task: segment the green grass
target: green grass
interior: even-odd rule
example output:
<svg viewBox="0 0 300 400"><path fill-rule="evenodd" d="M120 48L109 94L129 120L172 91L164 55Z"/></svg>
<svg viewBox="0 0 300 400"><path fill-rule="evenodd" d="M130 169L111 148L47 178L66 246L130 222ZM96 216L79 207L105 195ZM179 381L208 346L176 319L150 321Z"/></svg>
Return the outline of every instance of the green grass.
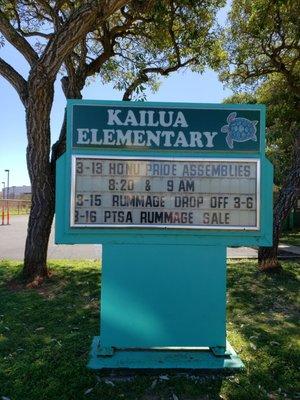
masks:
<svg viewBox="0 0 300 400"><path fill-rule="evenodd" d="M228 338L245 363L245 370L235 375L226 376L219 374L203 375L196 371L192 373L167 373L170 379L162 381L157 373L126 374L122 373L95 372L87 370L86 365L92 337L98 334L99 314L98 306L99 268L97 262L56 261L51 263L53 277L39 289L25 289L20 279L21 265L15 262L3 261L0 265L0 369L0 395L13 400L68 400L83 399L92 400L139 399L148 400L169 399L173 400L208 399L260 400L300 398L299 378L299 345L297 349L297 288L297 262L283 262L283 274L266 276L257 272L254 261L230 262L228 270Z"/></svg>
<svg viewBox="0 0 300 400"><path fill-rule="evenodd" d="M283 232L283 233L280 239L280 242L283 243L296 246L300 246L300 230L298 229L299 230L295 230L288 232Z"/></svg>

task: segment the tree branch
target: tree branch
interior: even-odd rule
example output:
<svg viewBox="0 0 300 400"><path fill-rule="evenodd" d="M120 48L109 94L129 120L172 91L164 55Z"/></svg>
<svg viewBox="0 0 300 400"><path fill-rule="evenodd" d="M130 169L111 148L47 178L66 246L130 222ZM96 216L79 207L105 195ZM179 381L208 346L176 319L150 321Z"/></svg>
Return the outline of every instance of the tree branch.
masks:
<svg viewBox="0 0 300 400"><path fill-rule="evenodd" d="M194 62L196 58L191 58L183 63L179 62L176 65L165 68L159 67L151 67L142 69L139 73L137 77L128 87L125 91L122 100L125 101L130 101L132 97L133 92L137 89L137 87L143 83L147 82L149 79L148 74L150 73L154 73L159 74L163 76L167 76L168 74L188 65Z"/></svg>
<svg viewBox="0 0 300 400"><path fill-rule="evenodd" d="M128 3L128 0L112 0L104 2L93 1L84 5L74 12L66 23L60 28L52 39L48 42L40 61L45 73L51 78L54 78L56 74L63 62L82 38L86 34L91 30L97 19L105 20L115 12Z"/></svg>
<svg viewBox="0 0 300 400"><path fill-rule="evenodd" d="M30 45L17 31L8 21L4 14L0 9L0 31L6 39L9 42L22 54L32 67L38 60L38 55Z"/></svg>
<svg viewBox="0 0 300 400"><path fill-rule="evenodd" d="M41 37L47 39L49 39L53 37L53 33L45 33L37 31L24 32L22 29L18 29L18 31L22 36L27 37L34 37L36 36Z"/></svg>
<svg viewBox="0 0 300 400"><path fill-rule="evenodd" d="M179 65L181 62L181 60L179 47L176 41L175 35L173 29L175 13L175 10L173 1L171 0L170 4L171 6L171 19L169 23L169 28L168 28L171 39L172 40L176 56L177 62Z"/></svg>
<svg viewBox="0 0 300 400"><path fill-rule="evenodd" d="M7 63L0 57L0 73L16 90L21 100L25 107L27 102L28 92L27 83L23 77L12 67Z"/></svg>
<svg viewBox="0 0 300 400"><path fill-rule="evenodd" d="M99 72L99 71L102 66L113 54L113 52L111 51L104 51L102 54L95 59L89 64L87 65L85 73L86 75L86 77L91 76Z"/></svg>
<svg viewBox="0 0 300 400"><path fill-rule="evenodd" d="M44 10L51 18L53 22L55 29L55 31L57 31L61 25L61 21L62 22L59 17L58 10L58 8L55 10L52 8L48 1L42 0L37 0L38 2Z"/></svg>
<svg viewBox="0 0 300 400"><path fill-rule="evenodd" d="M149 78L146 73L142 73L142 71L137 78L131 83L125 91L122 100L125 101L131 101L133 92L143 83L147 82L149 79Z"/></svg>
<svg viewBox="0 0 300 400"><path fill-rule="evenodd" d="M29 37L36 36L48 39L52 37L53 33L49 33L49 34L35 30L28 30L27 32L23 30L21 22L20 17L16 8L15 6L14 8L14 12L17 24L17 27L16 31L23 37Z"/></svg>

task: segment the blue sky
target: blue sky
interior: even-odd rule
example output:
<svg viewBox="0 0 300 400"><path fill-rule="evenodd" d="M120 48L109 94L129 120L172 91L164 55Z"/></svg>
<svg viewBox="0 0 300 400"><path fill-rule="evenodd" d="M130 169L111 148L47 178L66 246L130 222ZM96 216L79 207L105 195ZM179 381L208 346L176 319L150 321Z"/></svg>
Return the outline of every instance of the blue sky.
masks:
<svg viewBox="0 0 300 400"><path fill-rule="evenodd" d="M26 145L27 145L24 108L17 94L7 81L0 76L0 144L0 182L5 181L7 175L3 169L10 169L10 186L30 185L26 163ZM224 88L218 80L217 74L208 69L204 74L200 75L189 71L183 71L175 73L167 78L162 79L160 89L155 93L149 92L147 96L147 101L178 102L215 103L220 103L223 99L231 94L230 90ZM113 89L112 85L102 85L99 81L95 81L83 90L83 99L114 100L121 100L122 93ZM51 118L52 140L55 141L58 137L63 117L64 109L66 102L61 90L59 80L56 84L55 98L52 110ZM0 54L6 61L10 63L26 78L28 71L28 67L22 56L17 53L11 46L7 45L0 49ZM227 7L219 12L219 21L224 24Z"/></svg>

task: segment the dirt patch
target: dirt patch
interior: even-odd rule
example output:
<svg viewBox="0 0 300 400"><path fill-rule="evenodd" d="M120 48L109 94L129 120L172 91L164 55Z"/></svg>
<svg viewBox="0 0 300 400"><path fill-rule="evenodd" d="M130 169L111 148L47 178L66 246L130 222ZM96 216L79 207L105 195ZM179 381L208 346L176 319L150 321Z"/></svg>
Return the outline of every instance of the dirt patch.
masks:
<svg viewBox="0 0 300 400"><path fill-rule="evenodd" d="M33 281L29 283L24 280L20 278L14 278L6 282L6 288L12 292L20 292L26 290L35 290L39 294L44 297L49 299L53 298L63 291L66 286L67 286L68 282L67 280L60 277L58 280L53 273L47 278L40 278L38 277Z"/></svg>
<svg viewBox="0 0 300 400"><path fill-rule="evenodd" d="M59 280L55 279L55 280L50 278L40 286L39 286L35 288L38 294L48 299L52 299L56 297L59 294L65 290L63 289L67 286L68 282L67 280L60 278Z"/></svg>
<svg viewBox="0 0 300 400"><path fill-rule="evenodd" d="M26 284L26 283L14 278L6 283L6 288L10 291L15 292L19 292L27 289Z"/></svg>

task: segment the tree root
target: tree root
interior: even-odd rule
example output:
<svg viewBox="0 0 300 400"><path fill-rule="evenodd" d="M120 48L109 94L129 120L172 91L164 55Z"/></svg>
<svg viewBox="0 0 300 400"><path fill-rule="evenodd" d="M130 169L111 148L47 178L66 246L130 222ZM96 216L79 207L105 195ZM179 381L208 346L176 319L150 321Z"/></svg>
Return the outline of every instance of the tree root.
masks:
<svg viewBox="0 0 300 400"><path fill-rule="evenodd" d="M26 288L33 289L40 287L46 280L50 278L52 274L51 274L48 270L46 275L39 275L35 276L33 280L32 280L26 284Z"/></svg>
<svg viewBox="0 0 300 400"><path fill-rule="evenodd" d="M258 268L260 272L267 273L280 273L284 270L283 269L277 258L273 258L275 259L269 259L259 262Z"/></svg>

